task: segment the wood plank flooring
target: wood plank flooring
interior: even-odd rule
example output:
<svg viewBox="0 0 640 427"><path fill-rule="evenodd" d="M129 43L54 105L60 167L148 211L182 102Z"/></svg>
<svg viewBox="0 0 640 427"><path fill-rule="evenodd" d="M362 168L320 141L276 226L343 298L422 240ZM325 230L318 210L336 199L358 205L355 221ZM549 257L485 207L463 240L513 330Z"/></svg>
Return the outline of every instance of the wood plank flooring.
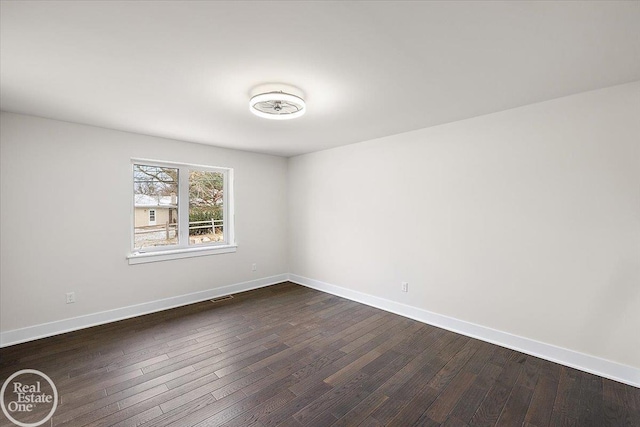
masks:
<svg viewBox="0 0 640 427"><path fill-rule="evenodd" d="M58 389L61 402L52 420L52 426L257 426L529 426L640 426L640 390L609 380L420 323L370 307L289 283L238 294L231 300L201 303L6 348L0 350L0 381L20 369L35 368L51 376ZM1 426L12 424L0 413Z"/></svg>

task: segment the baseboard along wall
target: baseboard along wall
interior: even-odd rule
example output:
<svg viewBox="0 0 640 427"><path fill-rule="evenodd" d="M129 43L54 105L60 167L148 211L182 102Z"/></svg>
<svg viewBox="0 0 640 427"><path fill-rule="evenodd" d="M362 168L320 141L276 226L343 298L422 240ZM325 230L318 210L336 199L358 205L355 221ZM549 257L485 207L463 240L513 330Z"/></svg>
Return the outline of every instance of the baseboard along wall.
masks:
<svg viewBox="0 0 640 427"><path fill-rule="evenodd" d="M422 309L320 281L289 273L289 281L314 289L361 303L457 333L514 350L533 356L640 388L640 369L590 355L523 337L443 315Z"/></svg>
<svg viewBox="0 0 640 427"><path fill-rule="evenodd" d="M0 332L0 348L90 327L165 310L228 295L268 286L287 281L345 298L424 323L560 364L640 388L640 369L564 348L508 333L375 296L298 275L287 273L198 292L164 299L28 327L4 332Z"/></svg>
<svg viewBox="0 0 640 427"><path fill-rule="evenodd" d="M169 309L241 292L264 287L283 282L288 280L288 274L282 274L234 284L217 288L144 303L116 309L71 318L4 332L0 332L0 348L90 327L126 319Z"/></svg>

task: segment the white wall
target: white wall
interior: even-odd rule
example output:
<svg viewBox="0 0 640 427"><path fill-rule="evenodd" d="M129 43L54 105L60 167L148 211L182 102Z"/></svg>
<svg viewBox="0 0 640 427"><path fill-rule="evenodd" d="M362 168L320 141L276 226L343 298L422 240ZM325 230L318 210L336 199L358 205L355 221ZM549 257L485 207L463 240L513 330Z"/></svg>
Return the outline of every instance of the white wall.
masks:
<svg viewBox="0 0 640 427"><path fill-rule="evenodd" d="M299 275L521 336L640 368L640 123L640 82L581 94L453 123L293 158L289 162L290 272ZM400 281L410 282L410 292L400 293Z"/></svg>
<svg viewBox="0 0 640 427"><path fill-rule="evenodd" d="M1 196L0 223L0 318L1 332L224 286L287 272L286 229L287 222L286 199L287 162L285 158L230 150L2 112L0 119ZM239 250L233 253L129 266L125 255L130 251L131 233L131 161L132 157L231 167L235 169L236 235ZM65 304L65 294L75 290L77 300L76 304ZM256 272L251 272L251 263L259 264Z"/></svg>
<svg viewBox="0 0 640 427"><path fill-rule="evenodd" d="M287 273L303 276L521 336L640 368L640 171L640 82L586 93L454 123L289 159L224 149L8 113L0 115L0 328L3 332ZM130 249L130 160L134 157L235 167L237 253L129 266L125 257ZM64 293L75 290L78 303L66 305ZM410 293L400 293L400 281L410 282ZM258 272L251 272L250 263L258 263ZM28 188L45 188L30 195Z"/></svg>

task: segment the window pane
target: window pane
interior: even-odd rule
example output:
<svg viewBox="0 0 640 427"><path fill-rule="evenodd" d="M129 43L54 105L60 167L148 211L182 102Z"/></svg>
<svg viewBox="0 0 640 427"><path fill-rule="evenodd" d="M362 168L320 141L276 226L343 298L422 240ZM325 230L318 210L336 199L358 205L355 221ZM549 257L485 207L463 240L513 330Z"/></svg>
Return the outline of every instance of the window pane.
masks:
<svg viewBox="0 0 640 427"><path fill-rule="evenodd" d="M223 195L224 183L224 174L221 172L199 171L190 171L189 180L189 244L193 245L204 244L208 244L224 241Z"/></svg>
<svg viewBox="0 0 640 427"><path fill-rule="evenodd" d="M134 245L136 249L147 247L174 245L178 243L177 231L178 217L178 169L174 168L134 164L133 168L134 180Z"/></svg>

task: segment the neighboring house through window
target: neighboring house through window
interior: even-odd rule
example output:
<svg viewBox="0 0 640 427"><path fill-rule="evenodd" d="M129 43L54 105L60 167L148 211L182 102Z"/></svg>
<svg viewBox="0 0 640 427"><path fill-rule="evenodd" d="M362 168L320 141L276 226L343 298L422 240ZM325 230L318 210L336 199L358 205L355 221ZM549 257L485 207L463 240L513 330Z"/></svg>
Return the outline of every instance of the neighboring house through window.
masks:
<svg viewBox="0 0 640 427"><path fill-rule="evenodd" d="M233 222L233 199L232 195L233 169L225 168L146 160L132 160L133 186L133 215L132 252L129 263L145 262L215 253L235 251ZM140 260L148 257L155 257L154 259Z"/></svg>

